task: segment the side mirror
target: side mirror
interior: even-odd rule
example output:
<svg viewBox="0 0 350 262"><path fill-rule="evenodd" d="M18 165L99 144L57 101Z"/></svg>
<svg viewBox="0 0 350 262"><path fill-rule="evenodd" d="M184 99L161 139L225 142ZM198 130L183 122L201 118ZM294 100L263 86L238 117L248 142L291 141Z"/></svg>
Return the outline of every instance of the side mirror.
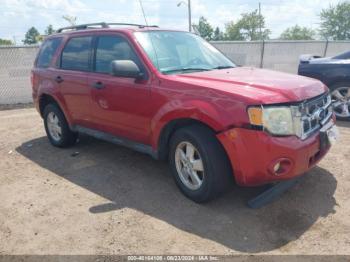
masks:
<svg viewBox="0 0 350 262"><path fill-rule="evenodd" d="M129 60L115 60L111 62L111 74L118 77L122 77L139 79L143 78L144 74L141 72L139 67L133 61Z"/></svg>

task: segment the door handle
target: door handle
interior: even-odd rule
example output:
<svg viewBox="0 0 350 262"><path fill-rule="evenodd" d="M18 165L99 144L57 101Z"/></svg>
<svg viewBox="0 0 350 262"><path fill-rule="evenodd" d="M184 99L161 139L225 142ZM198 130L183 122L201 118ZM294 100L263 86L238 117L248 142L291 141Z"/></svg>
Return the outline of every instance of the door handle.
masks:
<svg viewBox="0 0 350 262"><path fill-rule="evenodd" d="M99 82L95 82L93 85L92 83L92 87L99 90L105 88L105 86L102 82L98 81Z"/></svg>
<svg viewBox="0 0 350 262"><path fill-rule="evenodd" d="M62 83L64 81L62 77L61 76L57 76L55 79L56 82L58 83Z"/></svg>

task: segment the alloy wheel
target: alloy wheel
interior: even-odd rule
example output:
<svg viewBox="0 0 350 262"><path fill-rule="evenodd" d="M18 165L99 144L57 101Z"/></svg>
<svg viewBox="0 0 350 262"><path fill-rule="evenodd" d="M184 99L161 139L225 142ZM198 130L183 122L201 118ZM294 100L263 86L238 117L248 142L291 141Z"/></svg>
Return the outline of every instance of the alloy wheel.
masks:
<svg viewBox="0 0 350 262"><path fill-rule="evenodd" d="M175 153L175 161L177 172L182 182L188 189L193 190L198 190L202 186L204 179L205 172L204 171L203 161L201 157L199 152L194 145L188 142L181 142L177 147Z"/></svg>
<svg viewBox="0 0 350 262"><path fill-rule="evenodd" d="M60 141L62 136L62 130L61 125L59 119L55 113L54 112L50 112L47 116L47 126L50 136L56 141Z"/></svg>
<svg viewBox="0 0 350 262"><path fill-rule="evenodd" d="M350 87L339 87L331 93L332 97L333 107L334 112L337 117L345 118L349 118L350 116Z"/></svg>

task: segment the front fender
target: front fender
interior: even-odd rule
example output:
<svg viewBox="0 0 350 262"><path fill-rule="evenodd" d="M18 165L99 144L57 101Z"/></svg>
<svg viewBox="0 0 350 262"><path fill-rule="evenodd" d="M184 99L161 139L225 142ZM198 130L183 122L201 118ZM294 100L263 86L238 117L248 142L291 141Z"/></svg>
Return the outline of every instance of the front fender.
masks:
<svg viewBox="0 0 350 262"><path fill-rule="evenodd" d="M159 138L164 127L169 123L175 120L188 119L199 121L208 126L217 132L224 130L226 127L225 115L221 114L217 108L211 104L207 102L199 100L189 100L185 101L177 100L172 100L162 106L151 121L151 130L152 136L151 141L153 149L157 149L158 147Z"/></svg>

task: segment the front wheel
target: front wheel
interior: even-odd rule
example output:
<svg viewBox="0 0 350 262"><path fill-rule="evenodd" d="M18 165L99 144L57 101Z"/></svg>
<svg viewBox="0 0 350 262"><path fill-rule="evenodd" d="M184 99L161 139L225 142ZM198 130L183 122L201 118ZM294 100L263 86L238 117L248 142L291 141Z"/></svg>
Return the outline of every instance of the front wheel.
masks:
<svg viewBox="0 0 350 262"><path fill-rule="evenodd" d="M331 87L331 93L333 105L333 110L338 120L350 120L350 84L338 84L336 85Z"/></svg>
<svg viewBox="0 0 350 262"><path fill-rule="evenodd" d="M226 191L233 182L233 175L231 167L225 151L213 132L208 128L196 125L180 129L175 132L170 141L170 145L169 160L172 173L177 185L186 197L198 203L207 202L219 196Z"/></svg>

